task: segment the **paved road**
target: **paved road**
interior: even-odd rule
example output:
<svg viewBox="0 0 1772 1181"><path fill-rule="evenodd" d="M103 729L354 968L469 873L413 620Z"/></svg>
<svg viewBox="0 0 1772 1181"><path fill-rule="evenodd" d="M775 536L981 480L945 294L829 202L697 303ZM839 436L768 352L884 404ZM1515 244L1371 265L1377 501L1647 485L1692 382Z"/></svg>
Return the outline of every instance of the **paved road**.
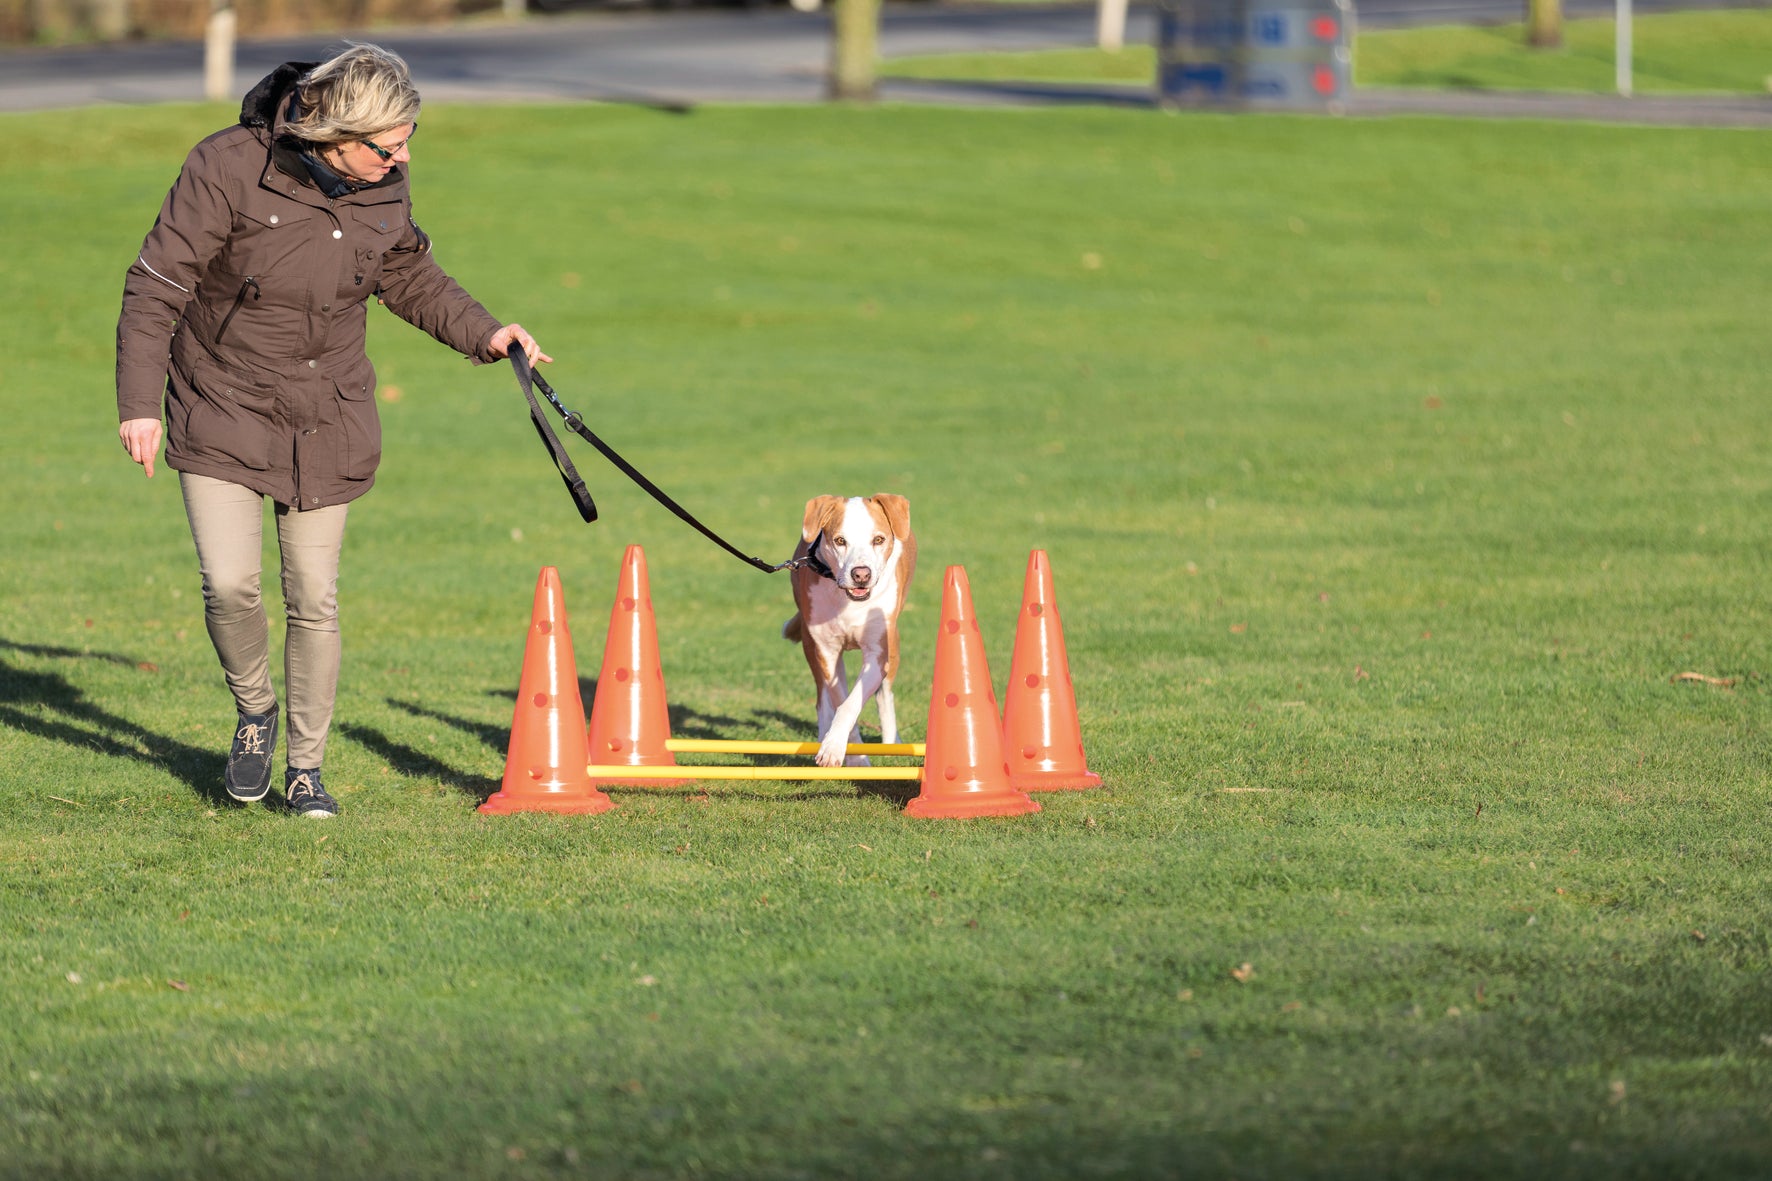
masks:
<svg viewBox="0 0 1772 1181"><path fill-rule="evenodd" d="M618 101L682 108L704 102L809 102L821 100L830 33L827 13L803 14L784 8L620 12L589 8L513 22L377 32L374 38L407 56L428 99L488 102L528 99ZM200 95L202 46L180 42L0 52L0 111L193 100ZM927 3L890 5L882 21L882 54L889 56L984 49L1033 49L1091 44L1094 36L1094 5L1031 6ZM1423 112L1772 127L1772 98L1688 99L1360 92L1348 108L1353 115ZM882 94L887 101L1040 104L1087 102L1147 106L1149 94L1104 88L966 84L887 81ZM1367 0L1357 6L1363 28L1518 20L1522 0ZM251 40L240 45L237 73L241 89L282 61L316 57L334 38ZM1726 5L1732 0L1633 0L1637 13ZM1149 9L1136 4L1128 24L1128 42L1149 41L1153 31ZM1611 14L1613 0L1565 0L1566 15ZM1735 0L1743 6L1764 7L1769 0Z"/></svg>

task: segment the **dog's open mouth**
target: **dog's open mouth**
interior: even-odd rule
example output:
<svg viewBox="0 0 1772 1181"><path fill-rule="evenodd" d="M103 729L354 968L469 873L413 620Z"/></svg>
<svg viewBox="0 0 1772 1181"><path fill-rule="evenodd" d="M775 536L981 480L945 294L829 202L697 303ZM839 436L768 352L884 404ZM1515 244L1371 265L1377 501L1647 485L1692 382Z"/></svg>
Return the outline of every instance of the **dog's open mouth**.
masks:
<svg viewBox="0 0 1772 1181"><path fill-rule="evenodd" d="M866 601L871 595L872 587L841 587L846 596L852 601L857 602Z"/></svg>

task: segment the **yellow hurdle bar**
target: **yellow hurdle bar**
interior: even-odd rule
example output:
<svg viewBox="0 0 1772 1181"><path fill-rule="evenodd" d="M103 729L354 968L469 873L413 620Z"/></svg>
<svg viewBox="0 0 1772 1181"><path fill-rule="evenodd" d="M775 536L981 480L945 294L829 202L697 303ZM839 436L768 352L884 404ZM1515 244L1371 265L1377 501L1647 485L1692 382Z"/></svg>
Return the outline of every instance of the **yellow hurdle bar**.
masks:
<svg viewBox="0 0 1772 1181"><path fill-rule="evenodd" d="M815 742L699 739L673 739L665 740L665 746L668 751L680 753L717 753L815 756L820 744ZM924 743L859 743L846 745L846 755L884 755L924 757L926 748Z"/></svg>
<svg viewBox="0 0 1772 1181"><path fill-rule="evenodd" d="M921 768L907 766L885 767L843 767L839 768L788 766L783 767L682 765L646 766L600 765L592 764L586 769L593 780L689 779L738 780L911 780L921 777Z"/></svg>

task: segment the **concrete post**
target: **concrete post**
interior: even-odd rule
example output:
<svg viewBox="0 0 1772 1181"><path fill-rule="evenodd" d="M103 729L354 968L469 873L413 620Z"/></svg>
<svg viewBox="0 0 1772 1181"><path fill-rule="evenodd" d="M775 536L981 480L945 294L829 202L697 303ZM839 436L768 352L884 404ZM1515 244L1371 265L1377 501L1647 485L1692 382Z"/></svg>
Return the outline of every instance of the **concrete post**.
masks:
<svg viewBox="0 0 1772 1181"><path fill-rule="evenodd" d="M234 70L237 32L237 18L231 0L211 0L211 13L206 26L204 62L204 97L212 102L235 98Z"/></svg>

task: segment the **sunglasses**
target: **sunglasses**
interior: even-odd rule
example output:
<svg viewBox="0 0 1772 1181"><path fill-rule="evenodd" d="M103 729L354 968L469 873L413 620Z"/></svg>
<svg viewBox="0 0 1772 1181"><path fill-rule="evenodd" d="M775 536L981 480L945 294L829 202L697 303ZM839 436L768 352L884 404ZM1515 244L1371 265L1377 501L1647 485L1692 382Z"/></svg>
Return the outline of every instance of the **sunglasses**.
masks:
<svg viewBox="0 0 1772 1181"><path fill-rule="evenodd" d="M412 137L416 132L416 123L413 131L408 137L392 147L385 147L367 139L359 141L362 145L369 148L382 162L392 161L393 156L408 145Z"/></svg>

